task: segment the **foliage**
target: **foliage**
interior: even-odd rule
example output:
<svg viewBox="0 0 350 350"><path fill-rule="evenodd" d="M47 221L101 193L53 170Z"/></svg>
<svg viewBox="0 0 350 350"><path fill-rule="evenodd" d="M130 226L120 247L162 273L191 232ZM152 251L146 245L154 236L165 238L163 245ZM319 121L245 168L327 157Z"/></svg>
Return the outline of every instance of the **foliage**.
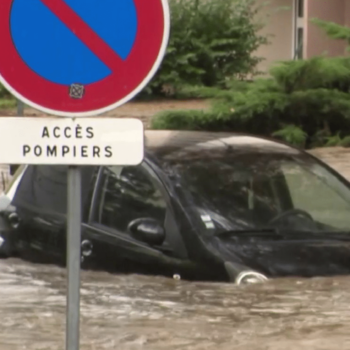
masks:
<svg viewBox="0 0 350 350"><path fill-rule="evenodd" d="M8 91L9 90L6 90L0 83L0 99L2 98L9 97L10 95Z"/></svg>
<svg viewBox="0 0 350 350"><path fill-rule="evenodd" d="M7 90L0 84L0 109L2 109L11 108L15 106L15 100Z"/></svg>
<svg viewBox="0 0 350 350"><path fill-rule="evenodd" d="M338 134L328 137L327 136L327 140L324 145L328 147L337 146L348 147L346 148L350 147L350 135L343 137L343 138L337 133Z"/></svg>
<svg viewBox="0 0 350 350"><path fill-rule="evenodd" d="M302 147L304 146L306 141L307 135L302 129L294 125L287 125L282 129L272 133L272 136L279 138L291 144L297 146Z"/></svg>
<svg viewBox="0 0 350 350"><path fill-rule="evenodd" d="M172 98L181 99L210 99L214 97L215 97L222 92L222 89L218 87L213 86L213 87L202 86L192 85L194 86L188 85L180 85L182 86L178 86L177 90L173 92Z"/></svg>
<svg viewBox="0 0 350 350"><path fill-rule="evenodd" d="M326 141L325 146L331 147L334 146L339 146L341 144L342 140L342 139L339 134L338 132L336 135L328 137L327 139L327 143Z"/></svg>
<svg viewBox="0 0 350 350"><path fill-rule="evenodd" d="M196 130L206 129L210 126L207 125L210 124L210 117L206 111L196 110L176 110L174 111L165 111L158 114L152 121L152 127L155 129L169 129Z"/></svg>
<svg viewBox="0 0 350 350"><path fill-rule="evenodd" d="M341 140L340 145L341 146L346 147L350 147L350 135L349 135L345 137Z"/></svg>
<svg viewBox="0 0 350 350"><path fill-rule="evenodd" d="M319 56L306 60L288 61L282 62L271 68L270 73L279 85L286 93L290 93L294 91L302 91L310 89L316 89L320 88L331 89L336 89L340 91L348 92L350 87L350 62L349 57L340 57L328 58L323 56Z"/></svg>
<svg viewBox="0 0 350 350"><path fill-rule="evenodd" d="M14 98L8 98L4 99L0 99L0 109L7 109L15 107L16 103L16 102Z"/></svg>
<svg viewBox="0 0 350 350"><path fill-rule="evenodd" d="M345 26L342 26L336 23L322 20L315 18L310 21L315 24L320 28L324 30L328 37L338 40L343 40L348 41L349 45L348 49L350 50L350 28Z"/></svg>
<svg viewBox="0 0 350 350"><path fill-rule="evenodd" d="M216 91L210 110L202 112L178 112L172 111L170 117L166 112L156 117L152 127L178 129L231 130L281 138L290 143L308 148L326 145L335 145L350 146L350 56L334 57L319 56L306 60L286 61L280 62L270 69L269 78L259 78L252 82L240 81L231 81L228 91ZM340 26L336 27L332 25L326 30L334 37L345 38L347 31Z"/></svg>
<svg viewBox="0 0 350 350"><path fill-rule="evenodd" d="M223 87L228 79L241 78L249 74L255 74L256 66L262 59L253 55L259 46L267 43L267 38L257 33L264 25L256 20L259 8L256 4L256 0L169 0L171 15L171 33L165 57L155 77L143 92L143 94L164 95L171 96L176 95L182 88L182 95L187 91L185 87Z"/></svg>

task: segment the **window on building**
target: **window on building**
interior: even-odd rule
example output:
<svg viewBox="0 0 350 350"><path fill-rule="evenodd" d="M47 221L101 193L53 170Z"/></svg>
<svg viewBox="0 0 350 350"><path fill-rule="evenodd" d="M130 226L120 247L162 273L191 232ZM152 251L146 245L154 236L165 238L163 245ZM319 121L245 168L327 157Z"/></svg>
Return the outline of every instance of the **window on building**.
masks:
<svg viewBox="0 0 350 350"><path fill-rule="evenodd" d="M298 18L303 18L304 16L304 0L297 0L297 10Z"/></svg>
<svg viewBox="0 0 350 350"><path fill-rule="evenodd" d="M303 28L298 28L297 31L297 50L296 55L297 59L303 59L303 35L304 31Z"/></svg>
<svg viewBox="0 0 350 350"><path fill-rule="evenodd" d="M295 0L294 5L295 8L294 13L294 41L293 39L294 45L294 59L303 59L303 52L304 20L304 0Z"/></svg>

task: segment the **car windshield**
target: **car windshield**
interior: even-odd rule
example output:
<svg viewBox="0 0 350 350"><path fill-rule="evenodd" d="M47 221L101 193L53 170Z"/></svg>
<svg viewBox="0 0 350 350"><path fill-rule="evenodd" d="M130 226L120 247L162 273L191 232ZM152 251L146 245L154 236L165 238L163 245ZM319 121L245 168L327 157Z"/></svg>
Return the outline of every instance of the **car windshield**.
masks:
<svg viewBox="0 0 350 350"><path fill-rule="evenodd" d="M286 147L286 151L260 150L252 148L248 149L236 149L232 148L212 150L204 150L168 157L167 164L178 177L182 191L186 193L206 228L218 232L231 230L276 228L317 232L329 232L350 231L350 189L348 185L312 157Z"/></svg>

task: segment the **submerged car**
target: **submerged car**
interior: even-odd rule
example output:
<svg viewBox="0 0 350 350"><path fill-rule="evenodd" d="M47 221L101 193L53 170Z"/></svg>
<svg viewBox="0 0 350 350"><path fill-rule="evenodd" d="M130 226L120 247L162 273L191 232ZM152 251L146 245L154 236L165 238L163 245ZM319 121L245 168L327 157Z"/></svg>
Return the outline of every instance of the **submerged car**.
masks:
<svg viewBox="0 0 350 350"><path fill-rule="evenodd" d="M308 153L278 141L242 134L180 131L145 131L145 160L139 166L82 166L82 202L83 208L81 249L82 267L115 271L159 274L167 276L179 275L185 279L229 281L237 284L259 282L273 277L292 276L305 277L350 274L350 183L333 169ZM28 259L65 264L66 252L67 166L21 166L16 172L12 182L0 198L1 220L0 224L1 252L4 257L16 255Z"/></svg>

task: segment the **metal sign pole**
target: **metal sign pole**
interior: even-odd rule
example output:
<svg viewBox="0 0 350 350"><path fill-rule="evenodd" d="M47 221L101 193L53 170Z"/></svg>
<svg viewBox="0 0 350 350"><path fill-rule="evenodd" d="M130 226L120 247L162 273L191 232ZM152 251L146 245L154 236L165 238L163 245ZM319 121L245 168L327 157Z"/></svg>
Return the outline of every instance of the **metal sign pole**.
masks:
<svg viewBox="0 0 350 350"><path fill-rule="evenodd" d="M80 334L80 275L81 253L81 220L82 216L81 199L81 170L76 166L69 166L68 171L68 193L67 198L68 202L67 223L67 269L68 277L67 281L68 285L67 290L66 333L66 350L79 350Z"/></svg>
<svg viewBox="0 0 350 350"><path fill-rule="evenodd" d="M82 207L81 198L81 173L78 166L89 165L136 165L143 161L144 153L143 123L137 119L96 118L96 116L112 110L131 100L149 83L160 66L166 52L170 30L170 14L168 0L135 1L138 15L136 21L129 5L120 10L120 3L126 3L130 0L111 1L102 6L95 7L99 0L76 0L73 7L66 1L43 0L27 7L28 1L19 1L15 9L12 5L13 0L0 0L0 46L5 54L0 55L0 83L8 88L9 92L20 99L17 105L17 113L20 118L0 118L0 147L7 151L0 153L0 164L68 165L67 220L67 259L66 350L80 350L80 284ZM55 35L58 43L50 48L46 45L37 45L34 51L30 45L37 42L37 31L30 23L34 20L44 24L46 38ZM99 66L93 67L89 71L81 69L81 63L90 64L92 52L110 70L112 74L102 74ZM25 104L47 114L58 116L61 120L57 118L36 116L35 118L23 117ZM42 3L64 24L58 32L50 17L40 11ZM121 37L130 48L125 59L121 59L118 53L120 49L119 40L109 40ZM116 15L128 25L121 33L116 32L114 20ZM72 31L76 38L68 42L63 31L65 27ZM78 50L75 43L76 39L81 41L91 50ZM83 7L87 23L74 9ZM57 74L57 65L68 74L63 77ZM146 60L144 53L144 42L149 42ZM20 130L26 130L22 137L12 137ZM51 63L43 67L43 59ZM29 80L28 84L20 84L21 80ZM71 83L76 81L85 82L84 84ZM57 45L62 49L56 52ZM138 40L134 40L136 31ZM119 71L126 72L120 76Z"/></svg>
<svg viewBox="0 0 350 350"><path fill-rule="evenodd" d="M24 103L22 101L18 100L17 101L17 115L19 116L23 116L24 114Z"/></svg>

